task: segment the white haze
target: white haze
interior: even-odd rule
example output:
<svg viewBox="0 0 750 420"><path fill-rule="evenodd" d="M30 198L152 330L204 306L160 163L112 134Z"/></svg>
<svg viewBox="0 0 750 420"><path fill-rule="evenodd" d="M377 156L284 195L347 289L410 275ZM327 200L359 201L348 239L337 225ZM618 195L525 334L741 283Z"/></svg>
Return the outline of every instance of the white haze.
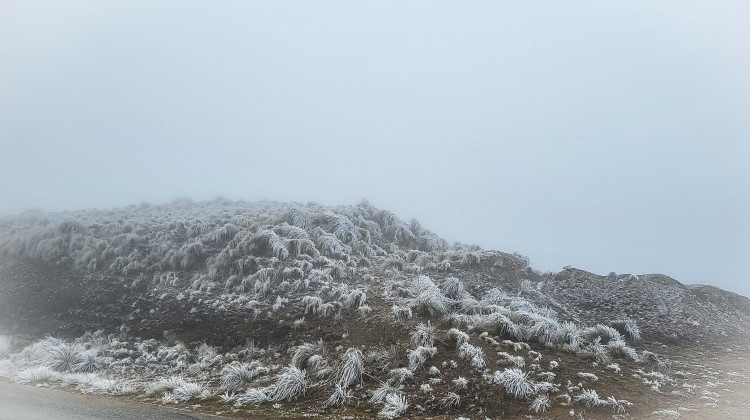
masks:
<svg viewBox="0 0 750 420"><path fill-rule="evenodd" d="M675 2L250 2L124 1L56 2L11 1L0 3L0 214L35 208L50 210L114 207L143 202L164 202L183 195L199 200L217 197L350 204L364 198L405 218L414 217L447 239L528 255L535 269L558 271L567 264L599 273L665 273L685 283L706 283L750 296L750 246L750 2Z"/></svg>

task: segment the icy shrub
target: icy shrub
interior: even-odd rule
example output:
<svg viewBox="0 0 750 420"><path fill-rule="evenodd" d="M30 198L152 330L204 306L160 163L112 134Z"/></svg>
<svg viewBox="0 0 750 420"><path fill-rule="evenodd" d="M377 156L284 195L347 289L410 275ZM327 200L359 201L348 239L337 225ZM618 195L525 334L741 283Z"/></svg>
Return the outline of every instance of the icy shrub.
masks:
<svg viewBox="0 0 750 420"><path fill-rule="evenodd" d="M412 311L410 307L406 306L399 306L394 304L392 307L392 313L395 320L401 322L405 321L412 318Z"/></svg>
<svg viewBox="0 0 750 420"><path fill-rule="evenodd" d="M580 403L586 407L589 408L606 405L606 401L602 400L599 396L595 390L587 390L584 388L581 393L573 397L575 401Z"/></svg>
<svg viewBox="0 0 750 420"><path fill-rule="evenodd" d="M472 345L468 343L463 343L458 350L460 357L466 360L470 360L471 365L477 370L481 371L486 367L486 363L484 358L484 354L481 348Z"/></svg>
<svg viewBox="0 0 750 420"><path fill-rule="evenodd" d="M444 397L440 399L440 405L445 409L454 408L460 406L461 399L459 395L453 392L448 392Z"/></svg>
<svg viewBox="0 0 750 420"><path fill-rule="evenodd" d="M456 341L456 347L458 348L463 344L469 342L469 337L466 333L455 328L451 328L447 334L449 338Z"/></svg>
<svg viewBox="0 0 750 420"><path fill-rule="evenodd" d="M506 392L516 398L525 398L531 395L534 391L533 382L528 379L529 373L523 371L517 368L509 368L501 372L497 371L494 373L493 382L503 386Z"/></svg>
<svg viewBox="0 0 750 420"><path fill-rule="evenodd" d="M435 331L435 327L431 325L430 321L428 321L427 324L421 323L418 324L415 330L411 335L411 344L416 347L420 346L429 347L433 347Z"/></svg>
<svg viewBox="0 0 750 420"><path fill-rule="evenodd" d="M530 406L530 410L534 413L546 412L550 407L550 402L549 398L545 395L539 395L533 400Z"/></svg>
<svg viewBox="0 0 750 420"><path fill-rule="evenodd" d="M420 346L415 349L408 351L409 369L413 372L421 368L427 359L432 357L437 354L437 348L433 347L428 347Z"/></svg>
<svg viewBox="0 0 750 420"><path fill-rule="evenodd" d="M382 410L378 413L378 417L388 419L398 418L401 414L407 410L409 405L407 401L406 397L400 395L394 394L390 394L386 396L384 406Z"/></svg>
<svg viewBox="0 0 750 420"><path fill-rule="evenodd" d="M75 343L67 344L69 343L60 342L59 344L55 345L50 348L49 362L49 366L56 371L61 372L77 372L82 370L87 361L85 353L85 349L81 344Z"/></svg>
<svg viewBox="0 0 750 420"><path fill-rule="evenodd" d="M354 348L350 348L342 355L340 363L337 367L334 375L336 379L336 384L345 389L354 384L362 383L362 377L364 373L364 366L363 355L361 351Z"/></svg>
<svg viewBox="0 0 750 420"><path fill-rule="evenodd" d="M308 385L305 371L298 368L292 365L289 365L283 369L280 373L276 375L273 392L269 399L276 401L286 400L290 401L305 395Z"/></svg>
<svg viewBox="0 0 750 420"><path fill-rule="evenodd" d="M306 369L308 360L315 355L325 356L325 346L323 340L321 339L316 342L306 342L298 346L290 348L290 352L292 353L291 364L296 367L302 369Z"/></svg>
<svg viewBox="0 0 750 420"><path fill-rule="evenodd" d="M621 333L624 334L634 341L639 341L641 338L641 334L640 329L637 324L634 320L629 318L618 320L611 323L611 326Z"/></svg>

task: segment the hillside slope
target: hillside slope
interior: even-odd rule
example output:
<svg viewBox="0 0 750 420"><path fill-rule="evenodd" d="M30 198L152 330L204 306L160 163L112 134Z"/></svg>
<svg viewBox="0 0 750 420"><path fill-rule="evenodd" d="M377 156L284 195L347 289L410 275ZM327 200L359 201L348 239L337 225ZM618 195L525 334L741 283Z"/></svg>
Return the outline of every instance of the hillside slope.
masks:
<svg viewBox="0 0 750 420"><path fill-rule="evenodd" d="M690 394L678 379L668 376L669 363L655 353L664 349L654 341L682 343L714 337L745 339L750 323L750 300L709 286L689 288L663 275L596 275L575 269L543 274L530 268L526 257L459 244L451 245L413 220L407 222L364 201L354 206L327 207L316 204L216 201L200 203L181 200L165 205L55 213L35 212L0 219L0 332L15 337L3 352L0 336L0 375L24 382L55 381L74 385L87 392L158 396L167 404L199 400L213 409L269 415L270 402L289 404L288 410L310 410L312 401L316 413L395 417L404 413L480 415L577 412L579 416L629 413L646 417L659 396ZM49 333L61 339L47 339L31 343Z"/></svg>

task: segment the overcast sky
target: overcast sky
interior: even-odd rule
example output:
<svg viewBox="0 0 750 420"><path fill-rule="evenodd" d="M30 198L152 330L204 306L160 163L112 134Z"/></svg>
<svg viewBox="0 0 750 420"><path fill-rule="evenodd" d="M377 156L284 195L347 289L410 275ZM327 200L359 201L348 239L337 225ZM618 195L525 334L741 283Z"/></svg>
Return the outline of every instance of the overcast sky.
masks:
<svg viewBox="0 0 750 420"><path fill-rule="evenodd" d="M50 210L112 207L144 202L163 202L179 197L315 201L325 204L352 204L363 198L402 217L415 218L447 239L527 255L536 269L555 272L568 264L598 273L665 273L685 283L707 283L750 296L750 1L495 2L435 1L395 2L235 2L143 1L37 2L24 0L0 2L0 215L34 208Z"/></svg>

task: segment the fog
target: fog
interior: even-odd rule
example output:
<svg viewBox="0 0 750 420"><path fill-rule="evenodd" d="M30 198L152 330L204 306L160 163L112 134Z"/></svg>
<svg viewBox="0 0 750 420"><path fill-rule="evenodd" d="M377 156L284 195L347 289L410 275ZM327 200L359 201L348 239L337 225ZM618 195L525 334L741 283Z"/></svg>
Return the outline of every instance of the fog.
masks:
<svg viewBox="0 0 750 420"><path fill-rule="evenodd" d="M685 283L710 284L750 296L748 244L750 229L750 3L744 1L704 2L456 2L106 2L52 2L17 1L0 3L0 215L34 208L49 210L114 207L176 198L311 201L332 205L351 204L363 198L404 218L414 217L447 239L527 255L536 269L558 271L568 264L598 273L665 273Z"/></svg>

